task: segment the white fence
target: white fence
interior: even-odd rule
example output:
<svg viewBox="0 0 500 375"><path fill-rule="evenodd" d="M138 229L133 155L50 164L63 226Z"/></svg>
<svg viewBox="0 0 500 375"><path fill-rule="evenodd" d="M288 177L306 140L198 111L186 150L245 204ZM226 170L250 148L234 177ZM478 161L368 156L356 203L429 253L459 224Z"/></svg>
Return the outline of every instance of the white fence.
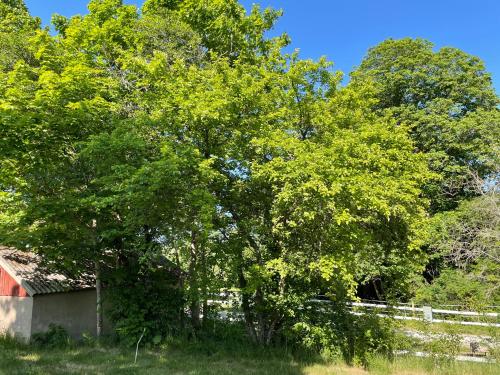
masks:
<svg viewBox="0 0 500 375"><path fill-rule="evenodd" d="M352 308L361 307L376 310L380 310L383 312L376 315L381 316L390 316L396 319L405 320L422 320L431 323L440 323L455 324L477 326L500 327L500 324L487 320L498 319L499 314L492 312L484 312L466 311L439 309L434 309L429 306L416 307L412 306L394 306L386 304L379 304L358 302L354 302L350 304ZM442 319L436 319L436 315L454 316L471 318L475 318L479 321ZM352 310L352 313L356 315L361 315L365 313ZM329 301L317 300L313 300L316 302L329 303ZM396 312L396 314L389 315L389 312ZM399 312L404 312L404 315L397 313Z"/></svg>
<svg viewBox="0 0 500 375"><path fill-rule="evenodd" d="M412 320L425 321L431 323L440 323L492 327L500 328L499 317L500 314L496 312L485 312L469 311L453 310L433 308L429 306L424 306L416 307L412 305L391 305L386 302L379 303L365 302L354 302L349 303L352 315L364 315L368 311L380 311L375 314L381 317L389 317L400 320ZM220 298L208 301L212 304L222 305L228 302L228 299L233 299L233 302L239 301L238 295L229 295L222 293L216 296ZM334 302L326 299L314 299L310 302L321 304L330 304ZM458 319L449 319L456 316ZM223 315L228 315L226 310Z"/></svg>

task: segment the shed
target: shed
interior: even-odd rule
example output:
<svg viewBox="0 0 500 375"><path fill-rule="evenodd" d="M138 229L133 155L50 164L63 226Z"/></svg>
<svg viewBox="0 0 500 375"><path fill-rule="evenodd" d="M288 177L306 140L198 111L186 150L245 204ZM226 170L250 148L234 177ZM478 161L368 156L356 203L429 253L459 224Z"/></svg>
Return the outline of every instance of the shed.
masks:
<svg viewBox="0 0 500 375"><path fill-rule="evenodd" d="M96 292L91 283L81 280L74 280L62 274L47 271L41 265L40 257L32 253L0 246L0 332L4 332L28 341L34 333L47 331L51 323L64 327L72 337L79 338L85 332L92 334L96 333L97 320L96 315Z"/></svg>

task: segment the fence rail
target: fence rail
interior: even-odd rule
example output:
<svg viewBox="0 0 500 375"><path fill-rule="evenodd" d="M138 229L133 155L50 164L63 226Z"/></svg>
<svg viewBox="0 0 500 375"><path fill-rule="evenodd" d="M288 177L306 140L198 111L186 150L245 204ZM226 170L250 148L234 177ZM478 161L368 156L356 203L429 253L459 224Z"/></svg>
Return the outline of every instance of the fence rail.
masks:
<svg viewBox="0 0 500 375"><path fill-rule="evenodd" d="M498 321L500 314L495 312L462 311L462 310L435 309L429 306L411 306L402 304L400 305L392 305L382 301L375 301L380 303L356 302L349 303L352 314L360 316L367 314L359 309L370 309L376 311L381 311L375 314L381 317L390 317L399 320L410 320L425 321L431 323L457 324L462 325L492 327L500 328L500 324ZM223 304L228 302L228 298L238 299L237 293L230 295L222 293L214 296L214 299L209 301L209 304ZM332 304L332 301L325 299L313 299L309 302L320 304ZM456 320L446 319L446 316L451 316L464 317L460 320ZM472 318L483 319L483 321L479 321L463 320L467 318ZM395 312L404 312L404 315L400 314L392 314ZM406 313L413 313L410 316Z"/></svg>
<svg viewBox="0 0 500 375"><path fill-rule="evenodd" d="M436 309L432 309L432 312L437 314L456 315L481 317L479 316L492 317L496 318L500 315L498 313L486 312L485 313L468 311L452 310ZM421 307L395 306L388 305L382 304L377 304L363 303L353 302L350 306L368 307L373 308L390 309L410 311L417 312L423 312L425 308Z"/></svg>
<svg viewBox="0 0 500 375"><path fill-rule="evenodd" d="M393 318L401 320L415 320L426 321L430 323L438 323L455 324L477 326L500 327L499 323L480 321L470 321L443 319L436 319L434 315L442 315L466 317L487 318L494 318L498 319L499 315L498 313L488 312L464 311L439 309L434 309L429 306L416 307L402 306L394 306L386 304L375 304L360 302L354 302L349 305L354 308L359 307L381 310L388 312L392 310L401 311L418 312L420 316L392 315ZM356 311L352 311L353 314L358 315L363 315L363 312ZM319 300L314 300L315 302L328 303L330 301ZM378 313L377 316L389 316L387 313L383 314Z"/></svg>

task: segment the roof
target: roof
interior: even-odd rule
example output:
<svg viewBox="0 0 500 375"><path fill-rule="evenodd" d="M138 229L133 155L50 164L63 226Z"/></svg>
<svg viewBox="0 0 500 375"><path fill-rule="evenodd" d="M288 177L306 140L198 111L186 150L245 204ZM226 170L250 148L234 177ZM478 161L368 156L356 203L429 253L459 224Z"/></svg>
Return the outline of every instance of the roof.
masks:
<svg viewBox="0 0 500 375"><path fill-rule="evenodd" d="M51 271L42 266L41 257L31 252L17 250L17 249L6 247L0 245L0 267L4 269L15 281L25 289L30 296L81 290L93 288L93 285L87 281L81 280L76 280L62 274Z"/></svg>

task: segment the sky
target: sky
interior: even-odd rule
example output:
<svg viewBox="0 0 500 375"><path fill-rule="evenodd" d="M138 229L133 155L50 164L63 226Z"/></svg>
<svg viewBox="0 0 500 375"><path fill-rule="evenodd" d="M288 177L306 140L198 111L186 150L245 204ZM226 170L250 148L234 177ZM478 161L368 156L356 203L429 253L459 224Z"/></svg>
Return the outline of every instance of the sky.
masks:
<svg viewBox="0 0 500 375"><path fill-rule="evenodd" d="M347 74L359 64L368 49L388 38L419 37L427 39L434 43L436 48L447 46L459 48L468 53L478 56L485 61L487 70L492 73L495 88L500 94L500 0L307 0L242 0L241 3L248 9L255 3L283 10L284 14L270 35L276 35L286 32L292 39L291 49L299 48L302 58L316 59L323 56L334 62L335 68ZM87 0L25 0L33 16L40 16L45 24L49 24L51 14L58 13L67 16L86 13ZM126 3L140 5L142 0L125 0Z"/></svg>

